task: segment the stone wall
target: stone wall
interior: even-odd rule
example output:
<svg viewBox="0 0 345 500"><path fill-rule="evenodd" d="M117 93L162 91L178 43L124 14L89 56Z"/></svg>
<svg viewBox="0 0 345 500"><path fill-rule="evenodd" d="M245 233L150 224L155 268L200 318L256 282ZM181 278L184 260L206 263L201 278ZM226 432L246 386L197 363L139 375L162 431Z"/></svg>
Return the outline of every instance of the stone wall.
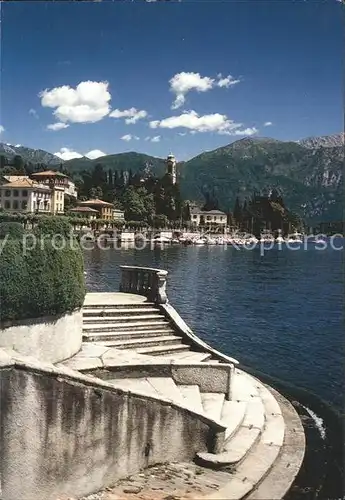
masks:
<svg viewBox="0 0 345 500"><path fill-rule="evenodd" d="M0 428L0 484L2 488L2 500L54 500L64 495L78 497L94 492L150 465L171 461L193 460L196 452L206 450L207 445L225 431L223 427L212 423L188 410L174 405L170 402L117 390L109 384L66 369L49 368L39 369L33 359L29 360L29 366L22 362L5 362L0 350L1 415Z"/></svg>
<svg viewBox="0 0 345 500"><path fill-rule="evenodd" d="M59 317L45 317L20 321L14 321L9 324L0 324L0 348L9 348L27 356L33 356L37 359L54 363L62 361L74 355L80 350L82 342L82 313L80 309L76 311Z"/></svg>

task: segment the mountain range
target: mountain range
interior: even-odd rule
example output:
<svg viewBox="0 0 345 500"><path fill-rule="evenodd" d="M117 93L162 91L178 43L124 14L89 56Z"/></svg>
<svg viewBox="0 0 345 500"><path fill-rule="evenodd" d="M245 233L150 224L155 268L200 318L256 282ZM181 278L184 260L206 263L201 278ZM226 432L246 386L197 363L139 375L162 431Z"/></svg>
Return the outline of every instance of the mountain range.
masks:
<svg viewBox="0 0 345 500"><path fill-rule="evenodd" d="M255 191L260 191L274 187L279 188L289 208L297 212L309 222L343 220L343 174L344 152L344 133L335 135L309 138L296 142L289 142L263 137L245 138L214 150L205 152L187 161L178 163L178 176L183 198L202 203L206 192L219 201L219 208L232 211L237 195L242 199L248 198ZM133 152L108 155L92 160L85 157L65 161L45 151L17 146L12 146L0 143L0 154L10 159L15 155L21 155L25 161L40 162L52 166L63 163L65 169L75 178L83 171L92 169L97 163L101 163L106 169L139 171L148 163L154 173L160 177L164 173L166 168L164 159Z"/></svg>

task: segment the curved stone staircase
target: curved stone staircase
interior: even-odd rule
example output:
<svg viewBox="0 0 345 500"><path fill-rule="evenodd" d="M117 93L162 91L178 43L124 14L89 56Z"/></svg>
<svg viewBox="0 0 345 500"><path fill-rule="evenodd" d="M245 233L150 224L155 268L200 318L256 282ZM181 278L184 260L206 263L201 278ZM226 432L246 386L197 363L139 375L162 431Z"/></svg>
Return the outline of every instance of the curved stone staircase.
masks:
<svg viewBox="0 0 345 500"><path fill-rule="evenodd" d="M202 392L197 384L185 385L176 384L172 378L158 377L107 379L116 386L138 393L159 396L186 407L211 419L226 427L224 444L218 454L203 452L197 454L195 461L197 465L229 472L229 478L224 487L206 498L224 498L237 500L244 498L268 498L260 495L260 487L267 496L264 483L267 476L278 467L283 476L270 487L270 498L282 498L291 485L301 465L303 454L291 455L291 447L286 448L284 442L286 431L294 433L304 442L303 430L297 419L292 423L289 418L287 423L284 419L282 408L272 393L263 383L236 368L232 385L231 400L227 400L225 393L209 392ZM282 457L288 453L289 461L282 466Z"/></svg>
<svg viewBox="0 0 345 500"><path fill-rule="evenodd" d="M164 309L142 297L129 294L90 294L83 307L83 334L84 346L81 352L81 361L85 361L85 353L94 350L104 353L96 369L87 369L87 363L81 363L80 371L106 380L122 390L169 400L222 425L225 431L215 453L214 448L196 454L195 464L207 470L213 469L226 472L228 479L224 485L206 498L248 499L282 499L291 486L302 464L305 446L304 432L299 417L291 405L284 397L255 378L235 366L236 360L232 363L226 361L231 359L207 346L203 349L200 339L183 331ZM215 379L215 373L206 366L228 370L231 381L228 390L224 391L224 384ZM180 379L169 375L166 366L184 366L193 376ZM78 358L63 364L78 369ZM111 366L107 367L107 359L111 359ZM199 372L199 382L194 375ZM121 370L121 366L126 366L127 371ZM145 369L145 365L153 367Z"/></svg>
<svg viewBox="0 0 345 500"><path fill-rule="evenodd" d="M85 304L83 308L83 341L96 343L109 347L134 351L139 354L143 354L190 361L206 361L212 358L211 354L192 350L192 346L187 343L161 309L152 302L135 302L126 304Z"/></svg>

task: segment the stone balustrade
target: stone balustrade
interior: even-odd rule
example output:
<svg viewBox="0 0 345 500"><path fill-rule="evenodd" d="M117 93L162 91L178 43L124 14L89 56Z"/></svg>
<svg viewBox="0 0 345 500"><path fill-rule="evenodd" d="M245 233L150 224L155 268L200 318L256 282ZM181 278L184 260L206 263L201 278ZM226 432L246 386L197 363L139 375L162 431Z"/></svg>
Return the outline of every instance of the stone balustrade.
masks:
<svg viewBox="0 0 345 500"><path fill-rule="evenodd" d="M123 292L144 295L151 301L157 304L166 304L168 301L166 291L167 271L158 269L134 266L127 266L120 266L121 270L121 276L120 291Z"/></svg>

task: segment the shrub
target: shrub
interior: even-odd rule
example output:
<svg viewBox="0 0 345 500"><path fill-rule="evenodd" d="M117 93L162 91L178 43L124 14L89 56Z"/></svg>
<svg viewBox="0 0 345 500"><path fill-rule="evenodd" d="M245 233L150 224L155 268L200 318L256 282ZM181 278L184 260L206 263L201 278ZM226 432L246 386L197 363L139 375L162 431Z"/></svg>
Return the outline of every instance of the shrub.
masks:
<svg viewBox="0 0 345 500"><path fill-rule="evenodd" d="M39 221L35 230L35 233L39 235L49 236L53 236L57 234L62 235L66 237L70 236L72 232L72 227L69 221L68 217L60 216L43 216Z"/></svg>
<svg viewBox="0 0 345 500"><path fill-rule="evenodd" d="M22 238L22 237L24 233L24 229L22 224L18 222L0 222L0 239L4 239L7 235L12 238Z"/></svg>
<svg viewBox="0 0 345 500"><path fill-rule="evenodd" d="M75 240L67 241L64 249L56 249L48 238L44 238L44 245L36 244L32 250L24 248L23 239L8 239L2 249L0 263L0 321L25 319L59 315L70 312L82 306L85 295L84 270L82 251Z"/></svg>

